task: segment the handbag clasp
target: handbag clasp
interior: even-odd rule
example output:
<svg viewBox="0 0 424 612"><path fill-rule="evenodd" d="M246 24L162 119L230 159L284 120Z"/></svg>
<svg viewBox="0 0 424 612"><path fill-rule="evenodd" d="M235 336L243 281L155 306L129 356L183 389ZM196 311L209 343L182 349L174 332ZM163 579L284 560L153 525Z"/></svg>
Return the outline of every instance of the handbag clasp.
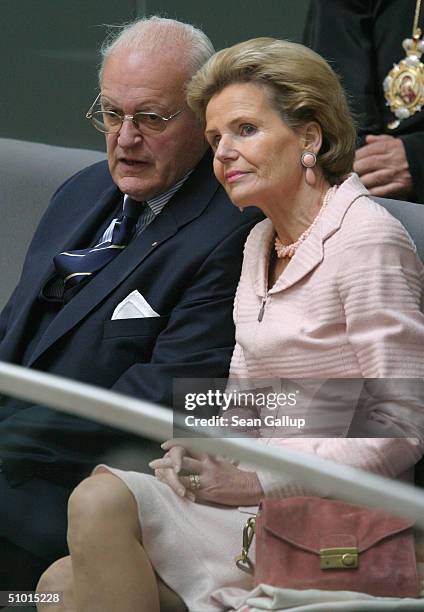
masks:
<svg viewBox="0 0 424 612"><path fill-rule="evenodd" d="M355 547L339 547L335 548L326 548L320 549L320 565L321 569L354 569L358 567L359 559L359 550Z"/></svg>
<svg viewBox="0 0 424 612"><path fill-rule="evenodd" d="M254 567L248 555L249 551L253 538L255 534L256 522L256 517L250 517L247 521L244 527L243 532L243 542L242 549L240 554L236 556L235 561L238 568L243 571L252 575Z"/></svg>

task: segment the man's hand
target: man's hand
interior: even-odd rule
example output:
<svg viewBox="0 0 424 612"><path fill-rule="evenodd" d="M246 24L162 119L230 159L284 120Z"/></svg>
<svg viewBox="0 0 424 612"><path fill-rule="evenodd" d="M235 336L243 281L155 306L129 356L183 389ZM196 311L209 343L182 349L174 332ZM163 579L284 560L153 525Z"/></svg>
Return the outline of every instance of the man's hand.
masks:
<svg viewBox="0 0 424 612"><path fill-rule="evenodd" d="M149 465L154 469L157 478L168 485L179 495L193 501L208 502L231 506L248 506L258 504L264 494L259 481L255 473L241 470L231 461L227 459L216 457L181 446L181 442L170 440L163 444L162 448L167 451L163 458L152 461ZM189 475L198 475L199 488L193 490Z"/></svg>
<svg viewBox="0 0 424 612"><path fill-rule="evenodd" d="M366 144L357 150L353 168L372 195L380 197L407 198L411 195L413 189L412 178L410 174L404 146L402 140L389 135L367 135Z"/></svg>

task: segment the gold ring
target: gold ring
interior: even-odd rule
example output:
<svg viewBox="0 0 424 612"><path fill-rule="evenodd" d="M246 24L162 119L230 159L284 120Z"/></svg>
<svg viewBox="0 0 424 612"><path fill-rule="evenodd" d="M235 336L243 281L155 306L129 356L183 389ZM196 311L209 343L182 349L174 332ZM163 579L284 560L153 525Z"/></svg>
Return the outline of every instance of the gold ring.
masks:
<svg viewBox="0 0 424 612"><path fill-rule="evenodd" d="M190 486L191 490L195 491L199 489L200 489L200 479L199 475L190 474L189 476Z"/></svg>

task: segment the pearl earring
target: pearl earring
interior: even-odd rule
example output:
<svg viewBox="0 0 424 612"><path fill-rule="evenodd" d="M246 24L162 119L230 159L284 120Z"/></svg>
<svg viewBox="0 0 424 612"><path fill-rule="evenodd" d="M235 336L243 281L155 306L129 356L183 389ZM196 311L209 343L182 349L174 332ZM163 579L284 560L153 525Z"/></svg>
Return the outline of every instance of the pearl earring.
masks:
<svg viewBox="0 0 424 612"><path fill-rule="evenodd" d="M306 168L305 177L306 182L311 186L316 183L316 177L314 172L312 169L316 164L317 158L314 152L310 151L304 151L301 155L300 159L302 166Z"/></svg>
<svg viewBox="0 0 424 612"><path fill-rule="evenodd" d="M310 151L304 151L301 156L301 164L306 168L311 168L315 166L316 164L317 158L314 152Z"/></svg>

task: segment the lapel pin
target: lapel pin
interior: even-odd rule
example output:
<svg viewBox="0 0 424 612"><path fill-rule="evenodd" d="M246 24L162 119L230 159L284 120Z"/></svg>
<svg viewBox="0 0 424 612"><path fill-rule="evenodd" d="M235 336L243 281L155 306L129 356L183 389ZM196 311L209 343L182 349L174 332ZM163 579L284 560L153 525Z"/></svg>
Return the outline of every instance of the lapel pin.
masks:
<svg viewBox="0 0 424 612"><path fill-rule="evenodd" d="M151 246L154 247L158 245L158 242L156 241L154 242L153 242Z"/></svg>

